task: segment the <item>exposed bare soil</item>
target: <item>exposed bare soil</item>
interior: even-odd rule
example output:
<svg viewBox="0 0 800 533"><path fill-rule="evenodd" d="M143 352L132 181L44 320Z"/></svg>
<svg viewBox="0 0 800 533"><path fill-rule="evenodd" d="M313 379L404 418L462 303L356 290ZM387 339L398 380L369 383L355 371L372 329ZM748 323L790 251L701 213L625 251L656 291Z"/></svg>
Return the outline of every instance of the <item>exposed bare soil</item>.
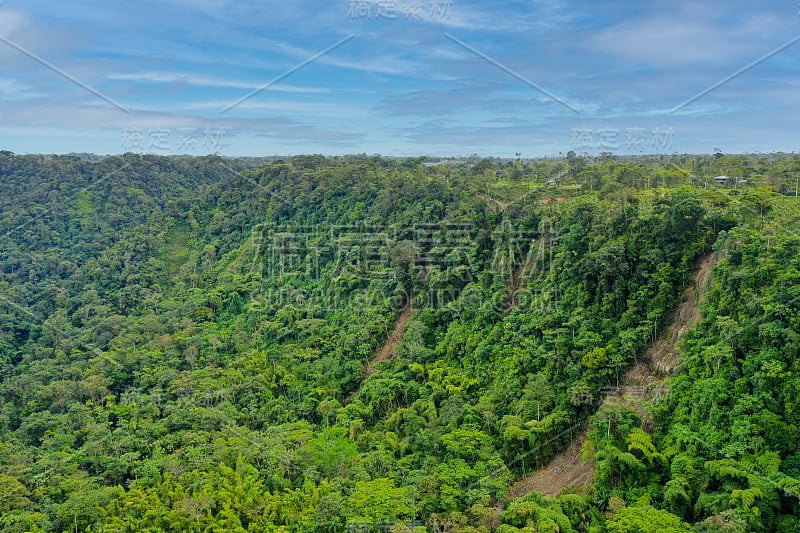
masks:
<svg viewBox="0 0 800 533"><path fill-rule="evenodd" d="M657 400L667 392L663 380L676 371L680 363L680 352L676 346L684 332L696 325L700 318L700 302L711 278L711 269L718 260L716 253L708 253L701 258L680 303L673 312L670 323L663 331L656 342L647 349L640 362L628 371L622 384L605 397L601 408L612 402L635 408L643 420L643 430L653 429L647 412L646 405ZM554 497L567 490L576 490L588 485L594 474L594 464L582 461L582 450L587 438L587 431L583 430L569 446L553 458L546 467L517 482L509 491L509 498L519 498L533 491Z"/></svg>
<svg viewBox="0 0 800 533"><path fill-rule="evenodd" d="M385 342L364 370L362 377L362 381L374 373L376 364L381 361L390 360L397 346L401 343L409 320L413 311L413 307L410 303L401 313L396 320L390 333ZM359 388L347 396L344 400L344 405L347 405L360 390L360 386Z"/></svg>
<svg viewBox="0 0 800 533"><path fill-rule="evenodd" d="M392 331L383 345L365 369L364 374L365 378L374 373L376 363L390 359L393 354L395 349L402 341L408 322L413 311L413 307L409 304L395 321Z"/></svg>

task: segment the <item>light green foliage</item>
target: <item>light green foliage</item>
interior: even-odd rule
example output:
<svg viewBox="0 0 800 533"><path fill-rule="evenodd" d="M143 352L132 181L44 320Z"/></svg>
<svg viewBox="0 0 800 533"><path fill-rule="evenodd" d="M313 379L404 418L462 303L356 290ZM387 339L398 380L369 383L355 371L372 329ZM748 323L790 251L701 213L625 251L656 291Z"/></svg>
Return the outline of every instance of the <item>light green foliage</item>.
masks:
<svg viewBox="0 0 800 533"><path fill-rule="evenodd" d="M668 512L650 507L643 507L636 506L623 509L611 517L608 521L608 533L690 533L694 531L689 525L683 522L676 516Z"/></svg>
<svg viewBox="0 0 800 533"><path fill-rule="evenodd" d="M395 522L400 518L409 514L411 510L408 505L408 499L404 489L395 487L392 481L384 478L369 481L357 482L354 490L347 500L347 504L350 508L355 520L369 522Z"/></svg>
<svg viewBox="0 0 800 533"><path fill-rule="evenodd" d="M582 358L581 362L588 368L592 370L597 370L601 369L607 365L609 361L605 348L595 347Z"/></svg>
<svg viewBox="0 0 800 533"><path fill-rule="evenodd" d="M30 494L27 488L16 478L4 474L0 474L0 513L28 507L32 503L29 499Z"/></svg>

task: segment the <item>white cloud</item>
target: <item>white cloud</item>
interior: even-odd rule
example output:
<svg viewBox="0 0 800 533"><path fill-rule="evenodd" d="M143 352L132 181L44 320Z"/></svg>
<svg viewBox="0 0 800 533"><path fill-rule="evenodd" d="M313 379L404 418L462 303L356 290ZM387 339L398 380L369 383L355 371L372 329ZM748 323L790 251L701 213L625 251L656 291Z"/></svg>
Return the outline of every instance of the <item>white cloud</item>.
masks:
<svg viewBox="0 0 800 533"><path fill-rule="evenodd" d="M43 95L34 91L33 89L17 80L8 78L0 78L0 100L15 101L24 100L41 97Z"/></svg>
<svg viewBox="0 0 800 533"><path fill-rule="evenodd" d="M13 37L15 33L27 25L27 20L23 12L17 9L3 8L0 11L0 35L7 37Z"/></svg>
<svg viewBox="0 0 800 533"><path fill-rule="evenodd" d="M336 117L351 117L368 114L363 108L343 105L339 103L316 103L273 101L260 101L255 98L237 104L236 109L254 111L276 112L285 114L302 115L313 117L329 116ZM180 109L190 111L207 110L218 111L229 105L231 101L216 100L188 103L181 106Z"/></svg>
<svg viewBox="0 0 800 533"><path fill-rule="evenodd" d="M351 41L321 57L314 62L353 70L383 74L400 75L411 75L428 70L430 66L424 63L405 59L396 53L384 53L379 55L376 49L378 45L385 45L385 42L375 42L375 37L359 35ZM265 40L270 44L300 60L305 60L319 53L323 46L319 51L294 45L281 41ZM354 49L361 57L350 59L343 59L344 55L352 58ZM312 63L304 68L314 68ZM334 44L335 40L331 39L330 45ZM424 48L420 47L420 51L424 51ZM363 57L366 49L367 55Z"/></svg>
<svg viewBox="0 0 800 533"><path fill-rule="evenodd" d="M111 73L105 77L110 80L116 80L172 84L183 84L206 87L234 88L252 90L263 86L264 82L258 83L233 79L222 79L186 73L163 71L151 71L147 72L127 73ZM328 92L328 89L311 87L302 87L279 83L269 87L269 91L275 91L297 93L321 93Z"/></svg>
<svg viewBox="0 0 800 533"><path fill-rule="evenodd" d="M705 64L731 64L748 57L755 58L769 50L769 43L773 42L773 47L781 44L780 39L775 40L774 36L784 25L784 21L773 15L759 15L736 21L723 21L718 19L718 11L710 6L693 5L663 13L659 13L633 20L628 20L598 32L587 41L587 48L594 54L609 54L628 63L645 64L657 67L678 67Z"/></svg>

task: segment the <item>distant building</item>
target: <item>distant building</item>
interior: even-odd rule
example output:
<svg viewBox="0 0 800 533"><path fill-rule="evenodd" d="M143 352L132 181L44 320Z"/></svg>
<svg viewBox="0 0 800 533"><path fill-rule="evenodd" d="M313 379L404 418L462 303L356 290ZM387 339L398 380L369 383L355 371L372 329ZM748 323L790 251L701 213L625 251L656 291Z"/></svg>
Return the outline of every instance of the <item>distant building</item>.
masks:
<svg viewBox="0 0 800 533"><path fill-rule="evenodd" d="M724 175L720 175L713 178L714 182L719 185L732 185L736 187L740 184L747 184L748 180L743 178Z"/></svg>
<svg viewBox="0 0 800 533"><path fill-rule="evenodd" d="M430 167L438 166L441 165L445 165L445 166L454 164L458 163L458 161L454 159L442 159L444 160L435 161L437 162L429 161L423 162L423 166Z"/></svg>
<svg viewBox="0 0 800 533"><path fill-rule="evenodd" d="M548 186L557 186L558 184L559 183L555 180L548 180L547 183Z"/></svg>

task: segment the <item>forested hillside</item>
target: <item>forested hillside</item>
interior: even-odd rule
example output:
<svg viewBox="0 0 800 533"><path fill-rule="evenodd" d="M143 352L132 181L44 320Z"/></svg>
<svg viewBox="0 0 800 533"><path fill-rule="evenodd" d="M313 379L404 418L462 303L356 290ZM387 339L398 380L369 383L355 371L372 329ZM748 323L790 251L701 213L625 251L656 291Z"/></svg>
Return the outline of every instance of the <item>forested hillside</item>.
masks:
<svg viewBox="0 0 800 533"><path fill-rule="evenodd" d="M416 531L479 532L800 531L800 235L800 201L794 196L800 161L796 156L680 156L631 160L568 158L531 161L476 160L437 166L421 159L299 156L255 167L253 161L218 158L168 158L127 154L91 162L65 156L48 158L0 153L0 532L261 532ZM718 257L696 327L683 336L679 364L646 414L623 403L604 402L669 323L699 259L712 252ZM591 482L559 496L508 496L512 484L540 468L587 430L585 453L597 470ZM722 173L743 178L719 185L711 178Z"/></svg>

